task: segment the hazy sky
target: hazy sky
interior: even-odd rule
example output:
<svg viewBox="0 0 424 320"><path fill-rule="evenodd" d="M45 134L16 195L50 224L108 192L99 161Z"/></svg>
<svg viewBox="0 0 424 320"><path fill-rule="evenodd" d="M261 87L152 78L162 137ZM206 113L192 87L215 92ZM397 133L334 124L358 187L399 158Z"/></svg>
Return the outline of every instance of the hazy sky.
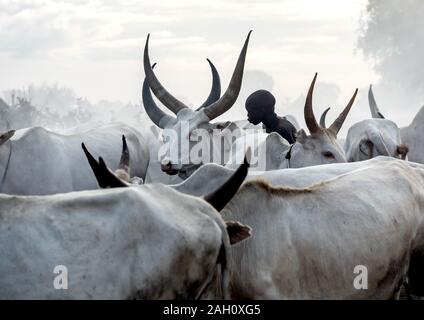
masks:
<svg viewBox="0 0 424 320"><path fill-rule="evenodd" d="M78 94L94 101L104 99L138 102L141 96L140 88L144 75L142 68L142 52L147 34L151 33L150 50L151 60L158 63L155 72L168 90L191 105L199 105L207 95L211 82L209 69L205 58L211 58L221 75L223 90L227 85L241 47L249 30L253 30L246 62L246 70L255 74L260 70L264 77L270 77L274 92L280 105L288 99L295 99L306 92L314 73L319 72L319 81L331 88L336 85L338 110L347 102L356 87L364 87L379 79L371 66L356 49L360 16L365 7L366 0L307 0L229 1L169 0L165 1L105 0L76 0L72 1L28 0L15 1L0 0L0 91L33 83L57 83L73 88ZM249 89L261 88L261 81L256 85L252 76L248 85ZM328 106L319 106L321 111Z"/></svg>

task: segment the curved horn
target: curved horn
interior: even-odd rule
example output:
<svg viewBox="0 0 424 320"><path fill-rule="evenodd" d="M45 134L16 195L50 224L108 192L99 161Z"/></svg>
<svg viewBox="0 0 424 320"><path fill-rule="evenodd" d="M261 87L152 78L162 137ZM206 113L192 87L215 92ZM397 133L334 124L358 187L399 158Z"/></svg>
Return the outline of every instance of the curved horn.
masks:
<svg viewBox="0 0 424 320"><path fill-rule="evenodd" d="M304 109L304 114L305 120L307 127L311 134L316 133L321 131L322 129L318 124L316 120L315 116L313 112L312 101L313 92L317 76L316 72L315 75L308 91Z"/></svg>
<svg viewBox="0 0 424 320"><path fill-rule="evenodd" d="M147 82L149 86L155 95L162 103L165 106L175 114L177 114L179 111L188 107L169 93L162 85L157 78L154 73L151 65L149 57L148 48L150 34L148 34L145 46L143 63Z"/></svg>
<svg viewBox="0 0 424 320"><path fill-rule="evenodd" d="M12 138L16 131L17 130L10 130L5 133L0 135L0 146L2 145L10 139Z"/></svg>
<svg viewBox="0 0 424 320"><path fill-rule="evenodd" d="M123 181L117 177L114 173L110 171L103 159L102 157L99 157L99 166L102 173L105 179L105 185L100 185L100 187L105 188L111 188L128 187L128 185Z"/></svg>
<svg viewBox="0 0 424 320"><path fill-rule="evenodd" d="M322 128L326 128L326 122L325 124L326 116L327 114L330 109L330 107L328 107L322 114L320 118L320 125Z"/></svg>
<svg viewBox="0 0 424 320"><path fill-rule="evenodd" d="M377 106L374 96L372 88L372 86L371 84L369 88L368 97L369 105L372 117L373 118L383 118L384 120L384 117L380 112Z"/></svg>
<svg viewBox="0 0 424 320"><path fill-rule="evenodd" d="M80 144L87 158L91 168L92 169L97 181L100 188L110 188L125 187L129 186L108 169L101 156L98 163L95 159L87 149L84 143Z"/></svg>
<svg viewBox="0 0 424 320"><path fill-rule="evenodd" d="M128 147L126 141L126 139L125 135L122 135L122 141L123 145L122 150L120 161L118 168L123 170L127 173L129 174L130 168L130 155Z"/></svg>
<svg viewBox="0 0 424 320"><path fill-rule="evenodd" d="M241 87L244 69L245 60L249 41L252 30L251 32L250 30L246 39L243 47L240 54L229 85L227 89L223 95L219 100L204 108L203 110L210 120L214 119L229 110L235 102L239 94Z"/></svg>
<svg viewBox="0 0 424 320"><path fill-rule="evenodd" d="M248 158L250 154L250 149L248 149L243 163L223 185L213 192L205 196L204 195L204 200L211 204L217 211L221 211L223 209L236 193L247 175L249 166Z"/></svg>
<svg viewBox="0 0 424 320"><path fill-rule="evenodd" d="M154 124L163 129L165 123L176 120L175 118L163 112L157 105L153 99L146 78L144 79L142 90L142 98L144 107L147 114ZM156 64L156 63L152 65L152 70Z"/></svg>
<svg viewBox="0 0 424 320"><path fill-rule="evenodd" d="M207 60L210 66L212 75L212 87L209 95L207 99L200 107L196 109L196 111L200 110L205 107L211 104L219 99L221 94L221 85L219 73L218 74L217 70L213 64L208 58Z"/></svg>
<svg viewBox="0 0 424 320"><path fill-rule="evenodd" d="M336 136L337 135L345 120L354 102L357 94L358 93L358 89L356 89L352 97L349 102L345 108L340 114L337 119L333 122L329 128L329 130L333 132Z"/></svg>

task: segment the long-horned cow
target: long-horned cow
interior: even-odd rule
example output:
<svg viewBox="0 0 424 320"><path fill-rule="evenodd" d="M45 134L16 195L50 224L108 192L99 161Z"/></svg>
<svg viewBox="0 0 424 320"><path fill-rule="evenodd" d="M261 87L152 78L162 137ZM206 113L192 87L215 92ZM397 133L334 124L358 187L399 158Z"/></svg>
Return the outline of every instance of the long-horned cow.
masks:
<svg viewBox="0 0 424 320"><path fill-rule="evenodd" d="M176 117L166 114L158 108L146 91L147 87L143 91L143 102L148 109L148 113L153 122L164 130L162 134L164 142L164 152L160 155L161 167L163 171L169 174L179 174L184 177L188 176L204 162L215 162L224 164L226 160L225 152L228 152L232 142L227 143L221 133L231 131L231 124L223 130L222 124L214 124L210 122L230 109L237 99L241 86L247 49L251 32L249 32L239 57L229 85L224 94L217 100L209 104L205 104L196 110L193 110L170 94L162 85L154 74L149 56L148 48L150 34L147 38L144 53L144 59L143 63L147 84L161 103L176 115ZM194 145L198 145L201 140L201 149L196 155L201 153L200 159L193 159L192 154ZM224 144L224 155L221 151Z"/></svg>
<svg viewBox="0 0 424 320"><path fill-rule="evenodd" d="M370 86L368 96L369 103L372 119L367 119L356 123L350 128L346 137L345 146L345 150L348 161L360 161L372 158L378 156L389 156L401 159L405 159L408 152L408 146L402 143L402 141L399 128L395 122L384 118L377 106L371 84Z"/></svg>
<svg viewBox="0 0 424 320"><path fill-rule="evenodd" d="M223 211L223 219L240 220L251 226L255 231L250 241L232 250L233 263L230 291L232 298L255 299L388 299L398 297L400 288L408 276L410 284L416 294L424 292L422 278L416 274L423 266L423 259L418 257L424 247L424 227L422 211L424 204L424 168L394 158L390 160L375 161L375 165L369 165L368 161L349 164L345 166L364 167L306 187L296 188L259 181L247 181ZM302 168L296 173L301 179L307 172L313 168ZM361 285L366 281L366 291ZM321 166L330 169L333 165ZM362 275L358 284L358 273Z"/></svg>
<svg viewBox="0 0 424 320"><path fill-rule="evenodd" d="M254 169L265 170L273 170L281 168L295 168L330 163L346 162L346 158L343 149L337 142L337 135L347 116L354 102L358 90L356 89L352 97L347 105L334 122L327 128L318 124L313 111L312 97L317 75L315 74L307 95L305 103L304 112L305 122L310 132L310 136L302 129L297 132L297 140L293 145L289 145L288 142L276 133L266 134L260 134L256 133L239 137L232 147L231 158L227 165L231 168L237 165L242 158L246 147L257 147L253 150L257 157L257 164Z"/></svg>
<svg viewBox="0 0 424 320"><path fill-rule="evenodd" d="M145 78L142 88L142 95L143 103L146 113L155 125L150 125L150 132L148 132L149 138L148 145L149 143L149 162L146 174L145 182L147 183L151 182L169 184L177 183L182 180L179 176L174 175L170 175L162 171L161 161L159 154L162 146L161 139L162 139L160 130L156 127L163 129L163 126L161 122L165 122L172 117L166 114L158 107L153 99L148 83ZM207 59L211 70L212 78L212 84L210 92L206 100L197 110L199 110L211 104L219 99L221 95L221 86L219 73L211 61ZM153 64L152 69L157 65Z"/></svg>
<svg viewBox="0 0 424 320"><path fill-rule="evenodd" d="M231 246L249 237L250 228L235 221L224 222L219 213L236 192L246 176L249 164L245 162L232 177L216 190L201 198L185 195L161 184L145 185L129 188L127 183L112 172L101 157L97 160L83 147L99 184L110 190L95 190L45 196L18 196L0 195L0 209L2 222L0 226L0 255L8 258L0 259L0 299L124 299L128 298L151 299L196 299L210 295L215 283L219 279L220 298L229 298L229 266L231 262Z"/></svg>

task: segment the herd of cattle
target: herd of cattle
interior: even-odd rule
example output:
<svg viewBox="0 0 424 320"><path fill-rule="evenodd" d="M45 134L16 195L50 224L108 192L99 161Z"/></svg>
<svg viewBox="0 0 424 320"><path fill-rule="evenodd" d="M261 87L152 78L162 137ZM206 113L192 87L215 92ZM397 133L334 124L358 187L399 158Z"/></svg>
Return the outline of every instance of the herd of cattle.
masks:
<svg viewBox="0 0 424 320"><path fill-rule="evenodd" d="M124 124L112 124L84 132L65 135L37 127L3 133L0 138L0 299L368 299L398 299L401 289L412 298L424 296L424 146L420 135L424 132L424 109L420 111L409 127L400 128L379 111L370 86L369 99L372 118L353 124L344 140L338 138L338 133L354 103L357 91L335 121L327 127L325 119L328 108L318 123L313 111L313 92L317 74L313 79L306 98L304 116L309 134L298 127L296 143L290 144L277 133L264 133L262 128L241 122L211 122L233 106L240 92L250 33L241 52L228 87L222 97L218 71L209 59L213 80L210 95L198 109L192 110L168 92L156 77L149 56L149 36L145 44L144 59L145 79L142 88L143 106L153 125L136 129ZM180 148L172 156L165 132L175 132L177 144L186 143L189 151L196 147L195 131L200 129L207 133L201 142L217 160L209 163L192 161L189 152ZM56 266L66 266L67 287L58 289L54 284ZM356 266L367 268L366 286L358 289L354 284ZM252 158L257 154L264 159L264 168L253 168ZM152 92L175 116L163 112L152 98Z"/></svg>

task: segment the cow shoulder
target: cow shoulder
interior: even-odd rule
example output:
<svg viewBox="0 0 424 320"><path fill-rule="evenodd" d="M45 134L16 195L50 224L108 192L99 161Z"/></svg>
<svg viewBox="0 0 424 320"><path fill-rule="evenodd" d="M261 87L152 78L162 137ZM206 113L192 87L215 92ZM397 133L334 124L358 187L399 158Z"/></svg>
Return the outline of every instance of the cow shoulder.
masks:
<svg viewBox="0 0 424 320"><path fill-rule="evenodd" d="M290 144L282 136L275 132L271 132L266 138L266 153L267 157L266 158L266 170L273 170L281 168L281 163L284 162L286 152L290 149Z"/></svg>

